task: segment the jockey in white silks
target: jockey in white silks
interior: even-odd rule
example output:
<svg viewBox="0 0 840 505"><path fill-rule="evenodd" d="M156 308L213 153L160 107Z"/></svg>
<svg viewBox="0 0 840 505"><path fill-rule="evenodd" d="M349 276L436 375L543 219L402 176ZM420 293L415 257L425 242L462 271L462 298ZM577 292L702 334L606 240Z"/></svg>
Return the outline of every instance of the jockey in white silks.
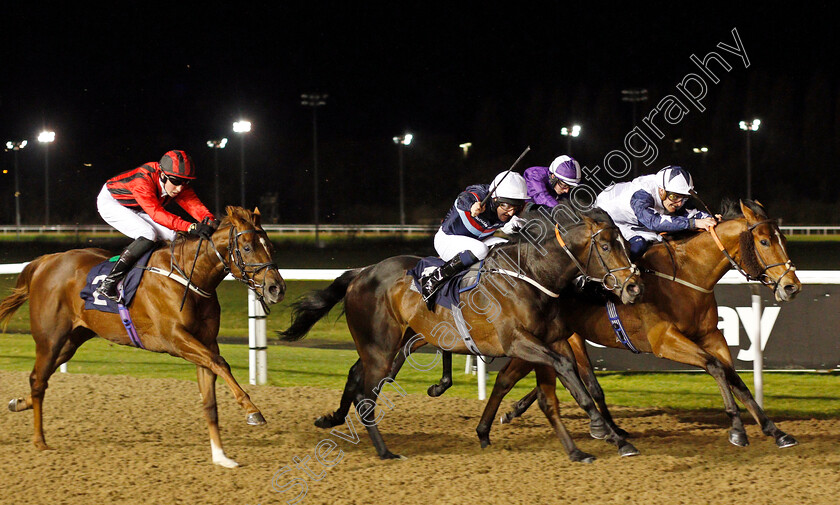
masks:
<svg viewBox="0 0 840 505"><path fill-rule="evenodd" d="M608 213L620 230L624 238L628 241L631 261L639 258L653 242L663 240L658 233L697 229L710 230L716 223L716 219L704 211L684 206L694 191L693 181L689 172L680 166L669 166L660 170L655 174L638 177L629 182L615 184L598 195L595 205Z"/></svg>

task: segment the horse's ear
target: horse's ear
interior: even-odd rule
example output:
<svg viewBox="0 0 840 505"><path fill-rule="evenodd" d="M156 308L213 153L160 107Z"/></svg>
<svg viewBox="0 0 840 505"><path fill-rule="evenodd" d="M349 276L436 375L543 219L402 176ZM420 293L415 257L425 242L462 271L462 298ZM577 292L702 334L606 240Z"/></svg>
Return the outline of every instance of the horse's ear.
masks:
<svg viewBox="0 0 840 505"><path fill-rule="evenodd" d="M753 223L758 221L759 219L749 206L745 205L744 201L740 199L739 203L743 214L749 223Z"/></svg>
<svg viewBox="0 0 840 505"><path fill-rule="evenodd" d="M597 227L597 222L593 219L588 216L584 215L581 215L584 224L591 230Z"/></svg>
<svg viewBox="0 0 840 505"><path fill-rule="evenodd" d="M233 217L234 212L235 208L234 206L229 205L227 206L226 207L226 213L228 217Z"/></svg>
<svg viewBox="0 0 840 505"><path fill-rule="evenodd" d="M261 215L259 210L256 206L253 212L253 216L254 222L257 227L261 227Z"/></svg>

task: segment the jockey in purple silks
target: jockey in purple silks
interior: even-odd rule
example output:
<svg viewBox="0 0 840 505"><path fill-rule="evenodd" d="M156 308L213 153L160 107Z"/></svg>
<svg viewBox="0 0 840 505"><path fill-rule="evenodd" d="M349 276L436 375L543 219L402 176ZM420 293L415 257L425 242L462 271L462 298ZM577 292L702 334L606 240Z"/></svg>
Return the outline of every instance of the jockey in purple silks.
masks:
<svg viewBox="0 0 840 505"><path fill-rule="evenodd" d="M571 189L580 183L581 171L579 163L569 156L561 155L552 162L549 167L536 166L525 169L524 176L526 182L528 195L533 203L553 207L557 206L561 198L566 198Z"/></svg>

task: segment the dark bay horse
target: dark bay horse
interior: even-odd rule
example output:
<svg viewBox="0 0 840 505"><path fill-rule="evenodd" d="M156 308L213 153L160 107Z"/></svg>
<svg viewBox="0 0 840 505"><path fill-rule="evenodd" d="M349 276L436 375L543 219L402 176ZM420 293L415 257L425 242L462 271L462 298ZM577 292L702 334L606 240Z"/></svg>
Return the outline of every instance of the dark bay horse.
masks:
<svg viewBox="0 0 840 505"><path fill-rule="evenodd" d="M608 215L599 210L572 217L557 216L550 218L537 211L528 212L523 216L530 221L524 232L529 239L495 248L486 259L480 287L464 294L460 311L481 354L488 356L510 356L551 367L589 413L600 419L600 414L574 371L573 359L550 349L549 345L561 335L569 335L554 299L579 273L599 280L629 303L640 295L635 266L630 263L619 232ZM355 403L356 409L381 459L398 457L388 450L372 415L378 394L387 383L395 383L390 368L404 340L415 339L458 353L470 353L469 349L456 328L459 324L452 311L439 307L436 312L429 312L406 271L414 267L421 258L413 256L397 256L365 268L347 271L326 289L309 293L295 304L291 328L281 333L283 341L301 339L321 317L343 299L348 326L361 359L351 368L339 411L316 421L318 427L330 427L344 423L351 402ZM636 452L635 448L614 432L606 438L618 446L620 451ZM577 450L571 458L585 460L592 457ZM547 231L534 239L533 229ZM562 237L559 231L561 225L565 231Z"/></svg>
<svg viewBox="0 0 840 505"><path fill-rule="evenodd" d="M715 227L715 233L697 232L685 237L652 246L640 260L645 286L645 297L633 305L621 305L616 308L632 344L638 351L652 353L658 357L702 368L712 376L718 384L731 425L729 441L736 446L748 446L748 440L733 393L746 407L766 435L772 437L779 448L796 445L798 441L781 430L767 417L735 370L729 348L718 326L717 303L712 289L724 274L733 267L750 279L759 280L773 290L776 301L791 301L802 288L786 250L786 241L775 220L769 220L763 207L753 201L744 201L739 205L729 202L722 211L724 220ZM603 438L604 434L613 431L624 434L614 423L595 375L582 338L609 347L627 349L618 341L602 304L579 299L563 301L562 315L577 334L569 342L575 353L579 374L612 430L605 430L603 426L591 424L590 430L594 438ZM480 436L488 437L500 402L513 385L536 367L522 360L514 359L499 374L478 429ZM524 412L537 396L548 394L548 408L543 410L556 430L559 419L552 369L543 366L537 377L539 387L514 405L514 412L502 416L502 422L507 422Z"/></svg>
<svg viewBox="0 0 840 505"><path fill-rule="evenodd" d="M225 456L219 432L215 387L216 375L221 376L231 389L238 404L246 411L248 425L265 424L263 416L234 378L226 361L220 356L217 341L220 319L220 307L215 289L229 272L237 279L246 283L268 304L278 303L284 298L285 284L272 259L272 246L261 226L259 210L253 212L237 207L229 207L211 241L182 236L152 254L147 267L160 269L164 273L179 271L204 292L200 295L191 290L180 310L185 287L166 276L145 272L129 310L142 346L148 350L183 358L197 366L198 382L210 435L213 462L226 467L238 466L236 462ZM92 267L110 257L109 252L99 249L79 249L39 257L25 266L11 295L0 301L0 322L6 324L14 312L28 300L29 304L31 333L36 344L36 360L30 379L31 396L10 400L9 409L14 412L34 409L34 444L40 449L50 449L45 441L42 420L44 394L50 377L60 365L70 360L79 346L96 335L121 345L133 345L119 314L87 310L79 294Z"/></svg>

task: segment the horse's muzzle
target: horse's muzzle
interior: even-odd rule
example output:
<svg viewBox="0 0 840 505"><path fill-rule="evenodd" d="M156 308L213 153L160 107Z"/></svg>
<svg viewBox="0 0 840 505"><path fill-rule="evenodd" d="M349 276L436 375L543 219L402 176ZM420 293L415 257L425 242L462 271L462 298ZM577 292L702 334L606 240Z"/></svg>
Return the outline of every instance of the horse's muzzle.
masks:
<svg viewBox="0 0 840 505"><path fill-rule="evenodd" d="M286 290L286 285L284 280L276 269L274 269L266 273L265 283L263 287L263 297L265 302L269 305L279 303L284 299Z"/></svg>
<svg viewBox="0 0 840 505"><path fill-rule="evenodd" d="M640 299L644 291L642 283L632 282L628 282L624 284L621 293L621 299L622 303L627 304L631 304L635 302Z"/></svg>
<svg viewBox="0 0 840 505"><path fill-rule="evenodd" d="M774 292L776 301L781 302L792 301L801 290L801 283L797 281L798 282L779 283Z"/></svg>

